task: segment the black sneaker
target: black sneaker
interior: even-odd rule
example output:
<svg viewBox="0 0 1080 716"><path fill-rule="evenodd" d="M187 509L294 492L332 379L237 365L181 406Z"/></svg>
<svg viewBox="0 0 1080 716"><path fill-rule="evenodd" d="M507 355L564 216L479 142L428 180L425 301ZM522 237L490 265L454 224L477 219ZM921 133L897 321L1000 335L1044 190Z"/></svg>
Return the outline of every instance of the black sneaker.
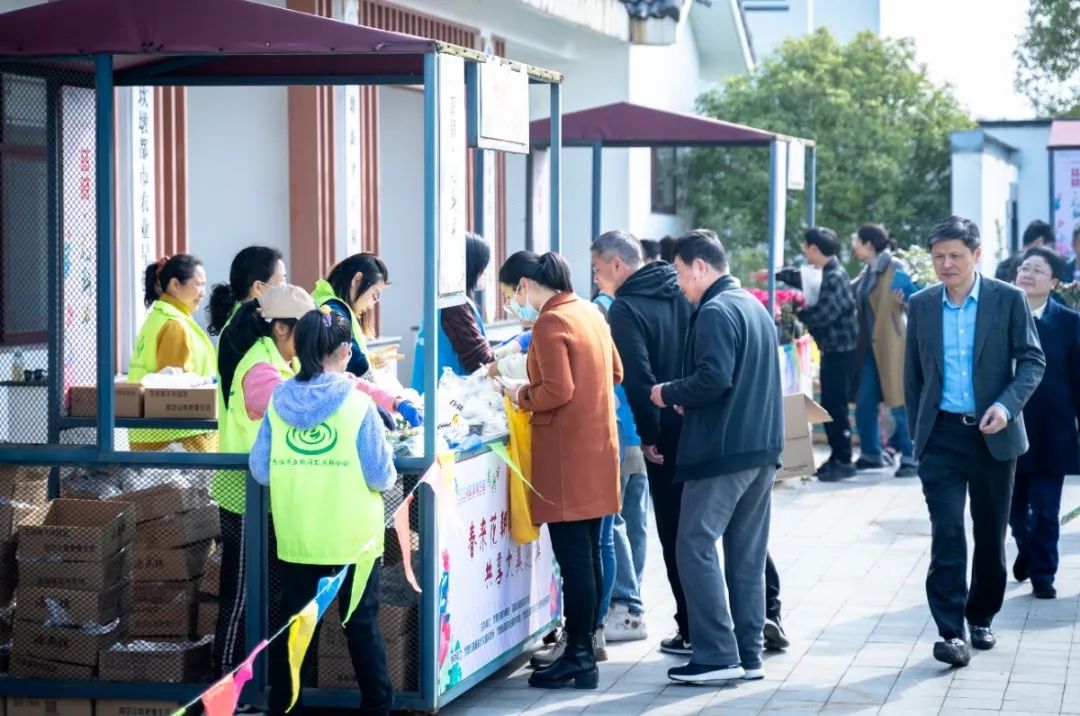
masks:
<svg viewBox="0 0 1080 716"><path fill-rule="evenodd" d="M782 651L790 646L790 641L787 637L779 618L774 619L766 618L763 634L764 638L764 649L771 652Z"/></svg>
<svg viewBox="0 0 1080 716"><path fill-rule="evenodd" d="M937 660L955 667L960 667L967 666L970 662L971 656L969 646L962 640L957 638L953 638L948 640L935 643L933 650L933 656Z"/></svg>
<svg viewBox="0 0 1080 716"><path fill-rule="evenodd" d="M710 665L703 665L690 663L684 666L671 668L668 672L668 678L673 681L696 684L702 683L742 679L747 674L740 664L726 666Z"/></svg>
<svg viewBox="0 0 1080 716"><path fill-rule="evenodd" d="M856 461L855 466L856 470L861 471L865 471L882 469L890 467L894 464L892 457L887 455L887 453L883 453L882 455L876 458L869 458L861 457Z"/></svg>
<svg viewBox="0 0 1080 716"><path fill-rule="evenodd" d="M913 462L903 462L902 460L901 464L896 471L894 475L897 478L905 478L918 477L918 464Z"/></svg>
<svg viewBox="0 0 1080 716"><path fill-rule="evenodd" d="M1013 564L1013 574L1017 582L1024 582L1030 577L1029 564L1027 557L1019 553Z"/></svg>
<svg viewBox="0 0 1080 716"><path fill-rule="evenodd" d="M672 637L662 640L660 644L660 651L669 654L684 656L692 656L693 652L692 647L690 642L684 639L681 632L677 631Z"/></svg>
<svg viewBox="0 0 1080 716"><path fill-rule="evenodd" d="M980 650L988 650L993 648L996 644L996 638L989 626L982 626L970 625L971 646Z"/></svg>
<svg viewBox="0 0 1080 716"><path fill-rule="evenodd" d="M1033 593L1036 598L1043 599L1052 599L1056 598L1056 589L1051 581L1043 580L1032 580Z"/></svg>
<svg viewBox="0 0 1080 716"><path fill-rule="evenodd" d="M817 472L817 478L823 482L835 482L854 477L857 473L855 466L850 463L833 462L831 461L823 465Z"/></svg>

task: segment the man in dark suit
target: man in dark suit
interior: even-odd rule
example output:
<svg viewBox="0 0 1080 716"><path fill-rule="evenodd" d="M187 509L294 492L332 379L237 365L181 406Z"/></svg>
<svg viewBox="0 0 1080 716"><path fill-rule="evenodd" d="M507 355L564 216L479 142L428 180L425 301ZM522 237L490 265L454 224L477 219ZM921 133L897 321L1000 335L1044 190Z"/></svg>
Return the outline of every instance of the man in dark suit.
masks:
<svg viewBox="0 0 1080 716"><path fill-rule="evenodd" d="M970 662L964 619L970 626L972 647L989 650L996 642L990 624L1002 605L1007 578L1004 545L1016 459L1029 448L1021 412L1040 381L1046 364L1023 292L1007 284L978 274L975 269L981 253L978 227L969 220L953 216L938 223L926 240L940 284L917 293L910 301L905 363L905 399L924 494L932 525L931 563L926 583L928 602L942 639L933 647L935 659L959 667ZM965 503L970 494L975 546L970 592L967 583Z"/></svg>
<svg viewBox="0 0 1080 716"><path fill-rule="evenodd" d="M1009 523L1019 549L1012 572L1019 582L1030 576L1035 597L1048 599L1056 596L1054 580L1058 564L1059 513L1064 475L1076 473L1080 467L1077 422L1080 411L1080 314L1049 298L1059 282L1055 277L1062 274L1064 262L1057 253L1047 248L1035 248L1028 251L1019 268L1016 285L1024 291L1034 318L1046 362L1044 377L1023 412L1026 430L1031 448L1018 462Z"/></svg>

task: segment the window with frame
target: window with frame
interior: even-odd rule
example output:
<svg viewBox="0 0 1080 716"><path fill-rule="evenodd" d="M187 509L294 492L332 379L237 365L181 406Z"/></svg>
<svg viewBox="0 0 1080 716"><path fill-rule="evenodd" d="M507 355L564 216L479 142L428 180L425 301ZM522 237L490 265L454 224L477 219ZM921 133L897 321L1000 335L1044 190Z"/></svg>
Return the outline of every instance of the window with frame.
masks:
<svg viewBox="0 0 1080 716"><path fill-rule="evenodd" d="M44 343L47 338L47 263L48 227L47 206L46 87L43 79L5 74L0 77L0 211L0 345L10 346Z"/></svg>
<svg viewBox="0 0 1080 716"><path fill-rule="evenodd" d="M651 208L653 213L671 215L677 214L678 205L677 156L676 147L653 147L651 151Z"/></svg>

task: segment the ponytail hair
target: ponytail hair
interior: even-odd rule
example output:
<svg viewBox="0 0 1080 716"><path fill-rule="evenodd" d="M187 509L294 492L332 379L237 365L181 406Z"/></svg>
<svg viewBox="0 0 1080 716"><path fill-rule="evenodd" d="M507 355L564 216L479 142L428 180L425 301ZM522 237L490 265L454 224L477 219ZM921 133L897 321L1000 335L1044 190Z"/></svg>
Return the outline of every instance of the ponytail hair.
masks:
<svg viewBox="0 0 1080 716"><path fill-rule="evenodd" d="M522 279L526 278L550 289L562 292L573 292L569 266L559 254L550 251L541 256L529 251L519 251L509 257L500 270L499 281L503 284L516 287Z"/></svg>
<svg viewBox="0 0 1080 716"><path fill-rule="evenodd" d="M892 242L890 235L883 225L879 224L869 223L860 227L857 231L857 237L865 244L871 245L877 253L881 253L891 248Z"/></svg>
<svg viewBox="0 0 1080 716"><path fill-rule="evenodd" d="M324 372L323 361L343 345L351 345L352 339L351 322L346 318L324 306L306 314L297 322L294 334L296 352L300 365L300 369L296 376L297 380L305 382Z"/></svg>
<svg viewBox="0 0 1080 716"><path fill-rule="evenodd" d="M261 246L250 246L240 251L234 258L230 268L229 283L220 283L213 286L207 310L209 317L207 332L211 335L219 335L235 305L246 300L250 294L253 284L257 282L268 282L275 272L278 260L283 260L283 254L275 248Z"/></svg>
<svg viewBox="0 0 1080 716"><path fill-rule="evenodd" d="M257 298L246 303L239 309L226 330L221 332L218 347L218 373L225 405L227 408L232 384L238 364L244 356L261 338L272 337L274 323L281 323L294 330L297 323L297 319L277 318L267 321L260 313L260 305Z"/></svg>
<svg viewBox="0 0 1080 716"><path fill-rule="evenodd" d="M202 262L190 254L178 254L171 257L162 257L158 261L147 266L144 272L144 305L148 308L159 299L173 278L177 279L179 283L184 283L194 277L197 268L202 266Z"/></svg>

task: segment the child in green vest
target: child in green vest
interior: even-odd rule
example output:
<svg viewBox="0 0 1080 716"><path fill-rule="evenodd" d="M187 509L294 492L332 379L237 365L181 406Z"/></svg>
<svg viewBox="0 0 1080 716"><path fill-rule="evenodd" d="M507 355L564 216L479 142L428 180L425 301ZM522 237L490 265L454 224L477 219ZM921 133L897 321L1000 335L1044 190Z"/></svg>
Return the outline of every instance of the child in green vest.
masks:
<svg viewBox="0 0 1080 716"><path fill-rule="evenodd" d="M353 570L371 568L359 605L345 626L348 645L362 696L361 713L388 714L393 698L378 619L379 574L384 532L384 507L381 493L394 485L397 476L381 420L370 398L360 391L346 371L352 352L352 332L349 320L323 307L300 318L293 335L300 365L298 373L275 390L250 455L249 465L255 480L269 487L281 577L281 614L288 616L298 613L315 595L320 578L336 575L345 565L354 565L345 580L340 594L341 618L345 618L353 584ZM269 713L284 714L292 694L286 639L280 638L271 645ZM313 642L301 670L301 680L318 648ZM302 713L302 698L292 713Z"/></svg>

